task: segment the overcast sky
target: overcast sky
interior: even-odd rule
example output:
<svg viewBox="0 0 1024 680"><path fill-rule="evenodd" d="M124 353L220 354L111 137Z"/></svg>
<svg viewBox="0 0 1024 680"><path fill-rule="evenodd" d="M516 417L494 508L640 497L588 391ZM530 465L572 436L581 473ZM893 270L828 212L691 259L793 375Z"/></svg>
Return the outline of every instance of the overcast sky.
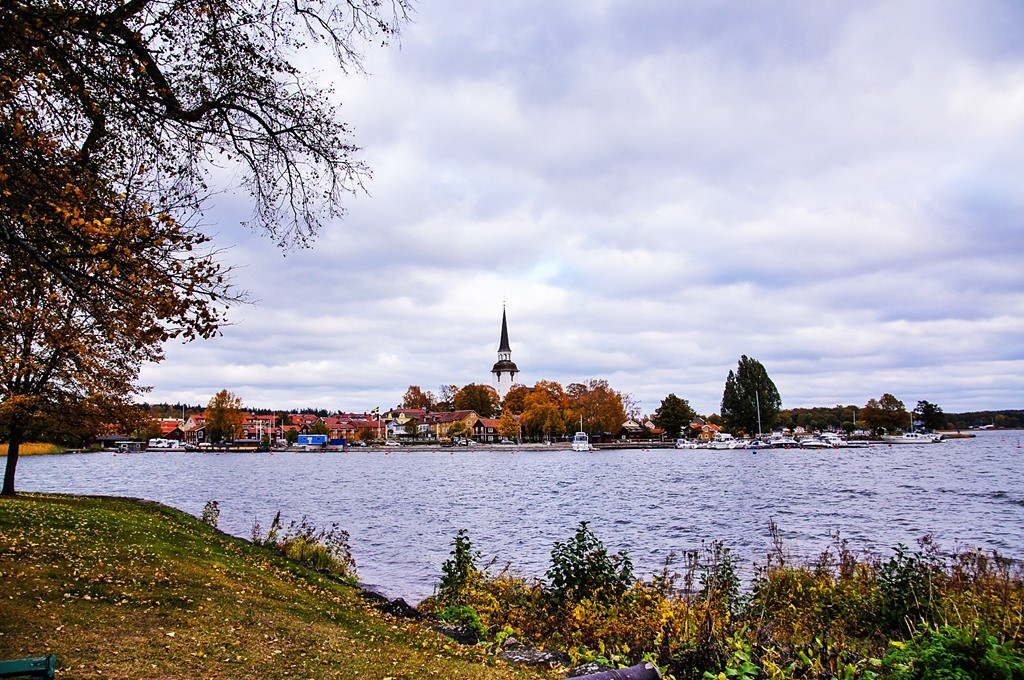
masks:
<svg viewBox="0 0 1024 680"><path fill-rule="evenodd" d="M325 229L312 249L287 253L236 225L251 214L244 197L221 196L206 217L254 304L233 310L231 324L217 340L168 345L166 362L145 368L141 381L154 387L147 400L204 403L221 387L233 391L250 407L318 407L351 411L398 405L407 387L488 382L498 346L503 300L521 382L605 380L652 412L669 392L687 399L699 413L718 412L725 377L743 353L764 363L787 407L862 403L890 391L909 406L924 398L952 411L1024 407L1024 5L1016 0L810 2L701 0L477 3L423 0L395 48L368 47L365 76L335 77L341 109L374 173L368 194L349 201L347 218Z"/></svg>

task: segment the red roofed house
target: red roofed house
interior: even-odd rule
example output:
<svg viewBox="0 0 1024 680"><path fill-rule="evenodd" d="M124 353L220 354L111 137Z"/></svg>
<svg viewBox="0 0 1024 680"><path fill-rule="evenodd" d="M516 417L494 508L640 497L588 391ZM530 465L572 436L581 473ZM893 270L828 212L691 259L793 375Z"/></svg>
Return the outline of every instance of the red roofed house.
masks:
<svg viewBox="0 0 1024 680"><path fill-rule="evenodd" d="M720 427L711 423L705 422L692 422L690 426L701 442L710 442L714 438L714 434L720 431Z"/></svg>
<svg viewBox="0 0 1024 680"><path fill-rule="evenodd" d="M161 438L179 441L184 441L185 433L182 421L174 418L161 418L158 422Z"/></svg>

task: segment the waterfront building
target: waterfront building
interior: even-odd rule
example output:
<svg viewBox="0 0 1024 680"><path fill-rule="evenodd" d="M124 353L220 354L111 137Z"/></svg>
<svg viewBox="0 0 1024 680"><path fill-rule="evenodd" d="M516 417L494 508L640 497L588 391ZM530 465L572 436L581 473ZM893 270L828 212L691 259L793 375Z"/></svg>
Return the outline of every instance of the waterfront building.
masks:
<svg viewBox="0 0 1024 680"><path fill-rule="evenodd" d="M493 386L502 401L511 387L516 381L516 375L520 372L517 366L511 359L511 352L508 334L506 313L503 306L501 334L498 352L498 361L492 366Z"/></svg>

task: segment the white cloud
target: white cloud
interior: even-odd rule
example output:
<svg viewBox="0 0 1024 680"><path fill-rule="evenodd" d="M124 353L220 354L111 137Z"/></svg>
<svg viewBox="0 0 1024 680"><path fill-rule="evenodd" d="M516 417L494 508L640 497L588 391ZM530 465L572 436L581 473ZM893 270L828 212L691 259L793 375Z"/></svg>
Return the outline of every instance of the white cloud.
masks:
<svg viewBox="0 0 1024 680"><path fill-rule="evenodd" d="M495 6L440 2L419 6L398 50L368 50L368 76L336 81L341 108L374 171L368 195L352 199L348 219L325 230L312 249L282 256L269 243L231 226L247 216L245 200L222 197L212 213L239 280L260 302L236 311L222 339L169 349L168 362L144 371L155 398L205 401L220 387L232 388L251 405L362 408L397 403L408 384L485 382L496 352L502 300L507 300L514 356L526 380L606 378L652 411L669 391L688 398L701 412L717 411L725 375L742 353L762 360L778 384L786 406L862 402L890 391L907 401L926 397L949 410L1020 407L1024 379L1024 198L1024 49L1018 38L1024 11L1000 2L816 3L608 2L580 6L532 2Z"/></svg>

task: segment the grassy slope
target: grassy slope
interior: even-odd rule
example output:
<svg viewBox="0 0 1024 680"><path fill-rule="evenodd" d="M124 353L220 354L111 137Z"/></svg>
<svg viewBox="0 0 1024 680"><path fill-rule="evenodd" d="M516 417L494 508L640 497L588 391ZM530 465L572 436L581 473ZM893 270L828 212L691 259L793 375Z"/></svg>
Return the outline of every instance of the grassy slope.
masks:
<svg viewBox="0 0 1024 680"><path fill-rule="evenodd" d="M419 625L386 616L365 605L354 588L341 585L240 540L213 532L195 518L164 506L128 500L23 494L15 498L0 498L0 659L57 653L61 677L158 678L174 677L267 678L523 678L539 676L489 661L479 649L461 647Z"/></svg>

